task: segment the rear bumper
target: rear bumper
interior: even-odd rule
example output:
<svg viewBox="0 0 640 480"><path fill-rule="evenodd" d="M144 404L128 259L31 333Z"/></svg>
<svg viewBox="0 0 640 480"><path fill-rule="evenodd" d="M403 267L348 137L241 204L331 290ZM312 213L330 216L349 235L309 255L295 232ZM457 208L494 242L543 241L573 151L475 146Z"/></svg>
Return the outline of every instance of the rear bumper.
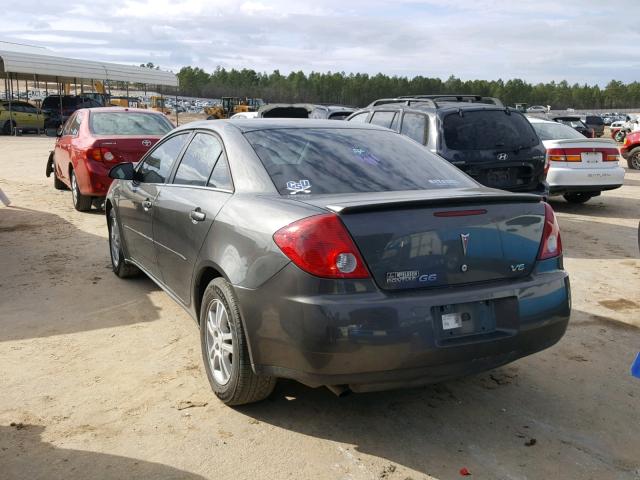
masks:
<svg viewBox="0 0 640 480"><path fill-rule="evenodd" d="M556 195L571 192L596 192L615 189L621 187L624 181L624 169L616 165L617 166L606 168L580 168L554 167L550 168L547 177L550 189L550 193Z"/></svg>
<svg viewBox="0 0 640 480"><path fill-rule="evenodd" d="M570 312L570 286L566 272L558 268L558 259L552 259L539 264L533 274L514 282L498 282L480 287L472 286L393 293L381 291L363 281L330 281L313 279L290 264L257 291L235 287L248 337L253 366L256 373L294 379L310 386L331 385L348 385L355 391L376 390L436 382L493 368L548 347L557 342L565 332ZM447 337L434 308L444 305L479 303L509 298L509 310L497 315L495 329L462 337ZM316 286L314 294L303 294L315 281Z"/></svg>

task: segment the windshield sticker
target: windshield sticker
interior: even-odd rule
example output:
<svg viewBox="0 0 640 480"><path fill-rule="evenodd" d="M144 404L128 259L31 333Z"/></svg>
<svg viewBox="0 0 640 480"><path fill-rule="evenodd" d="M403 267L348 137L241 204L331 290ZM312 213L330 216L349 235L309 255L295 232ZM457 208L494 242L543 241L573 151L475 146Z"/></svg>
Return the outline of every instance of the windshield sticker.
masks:
<svg viewBox="0 0 640 480"><path fill-rule="evenodd" d="M376 157L368 152L364 149L359 147L352 147L352 152L362 161L370 165L377 166L380 162Z"/></svg>
<svg viewBox="0 0 640 480"><path fill-rule="evenodd" d="M289 190L290 194L293 195L300 193L311 193L311 184L309 180L304 179L297 181L288 181L286 185L287 190Z"/></svg>
<svg viewBox="0 0 640 480"><path fill-rule="evenodd" d="M429 183L437 185L455 185L459 184L459 181L451 179L431 179L430 178Z"/></svg>

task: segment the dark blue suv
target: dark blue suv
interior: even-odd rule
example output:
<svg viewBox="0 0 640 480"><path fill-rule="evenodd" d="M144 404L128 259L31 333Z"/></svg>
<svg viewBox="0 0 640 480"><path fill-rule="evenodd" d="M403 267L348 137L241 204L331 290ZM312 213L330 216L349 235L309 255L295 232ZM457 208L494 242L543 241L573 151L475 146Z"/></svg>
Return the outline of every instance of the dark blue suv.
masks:
<svg viewBox="0 0 640 480"><path fill-rule="evenodd" d="M447 160L485 186L512 191L534 193L547 197L548 186L545 180L547 167L545 148L530 123L523 114L502 104L498 99L468 95L422 95L377 100L348 117L347 121L369 123L386 127L411 138Z"/></svg>

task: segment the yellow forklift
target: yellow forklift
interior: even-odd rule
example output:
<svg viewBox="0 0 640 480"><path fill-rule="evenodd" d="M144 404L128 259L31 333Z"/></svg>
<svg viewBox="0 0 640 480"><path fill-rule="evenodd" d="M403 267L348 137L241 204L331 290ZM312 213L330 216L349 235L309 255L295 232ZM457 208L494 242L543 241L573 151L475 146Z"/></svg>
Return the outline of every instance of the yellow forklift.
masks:
<svg viewBox="0 0 640 480"><path fill-rule="evenodd" d="M204 112L207 116L207 120L220 119L226 119L237 113L255 111L264 103L262 99L243 97L222 97L221 103L204 109Z"/></svg>

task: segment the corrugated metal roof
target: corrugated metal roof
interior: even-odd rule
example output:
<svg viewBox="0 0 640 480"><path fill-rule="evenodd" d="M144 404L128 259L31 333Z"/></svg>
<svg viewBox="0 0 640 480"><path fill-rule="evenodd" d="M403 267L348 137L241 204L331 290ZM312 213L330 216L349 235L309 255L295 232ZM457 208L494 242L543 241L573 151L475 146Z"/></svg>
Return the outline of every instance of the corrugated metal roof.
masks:
<svg viewBox="0 0 640 480"><path fill-rule="evenodd" d="M45 48L6 42L0 42L0 76L6 77L9 72L13 78L28 80L33 80L36 74L39 81L58 81L69 82L75 79L121 81L154 85L173 86L178 86L178 80L176 75L170 72L140 67L110 63L75 59L59 56L54 52Z"/></svg>

